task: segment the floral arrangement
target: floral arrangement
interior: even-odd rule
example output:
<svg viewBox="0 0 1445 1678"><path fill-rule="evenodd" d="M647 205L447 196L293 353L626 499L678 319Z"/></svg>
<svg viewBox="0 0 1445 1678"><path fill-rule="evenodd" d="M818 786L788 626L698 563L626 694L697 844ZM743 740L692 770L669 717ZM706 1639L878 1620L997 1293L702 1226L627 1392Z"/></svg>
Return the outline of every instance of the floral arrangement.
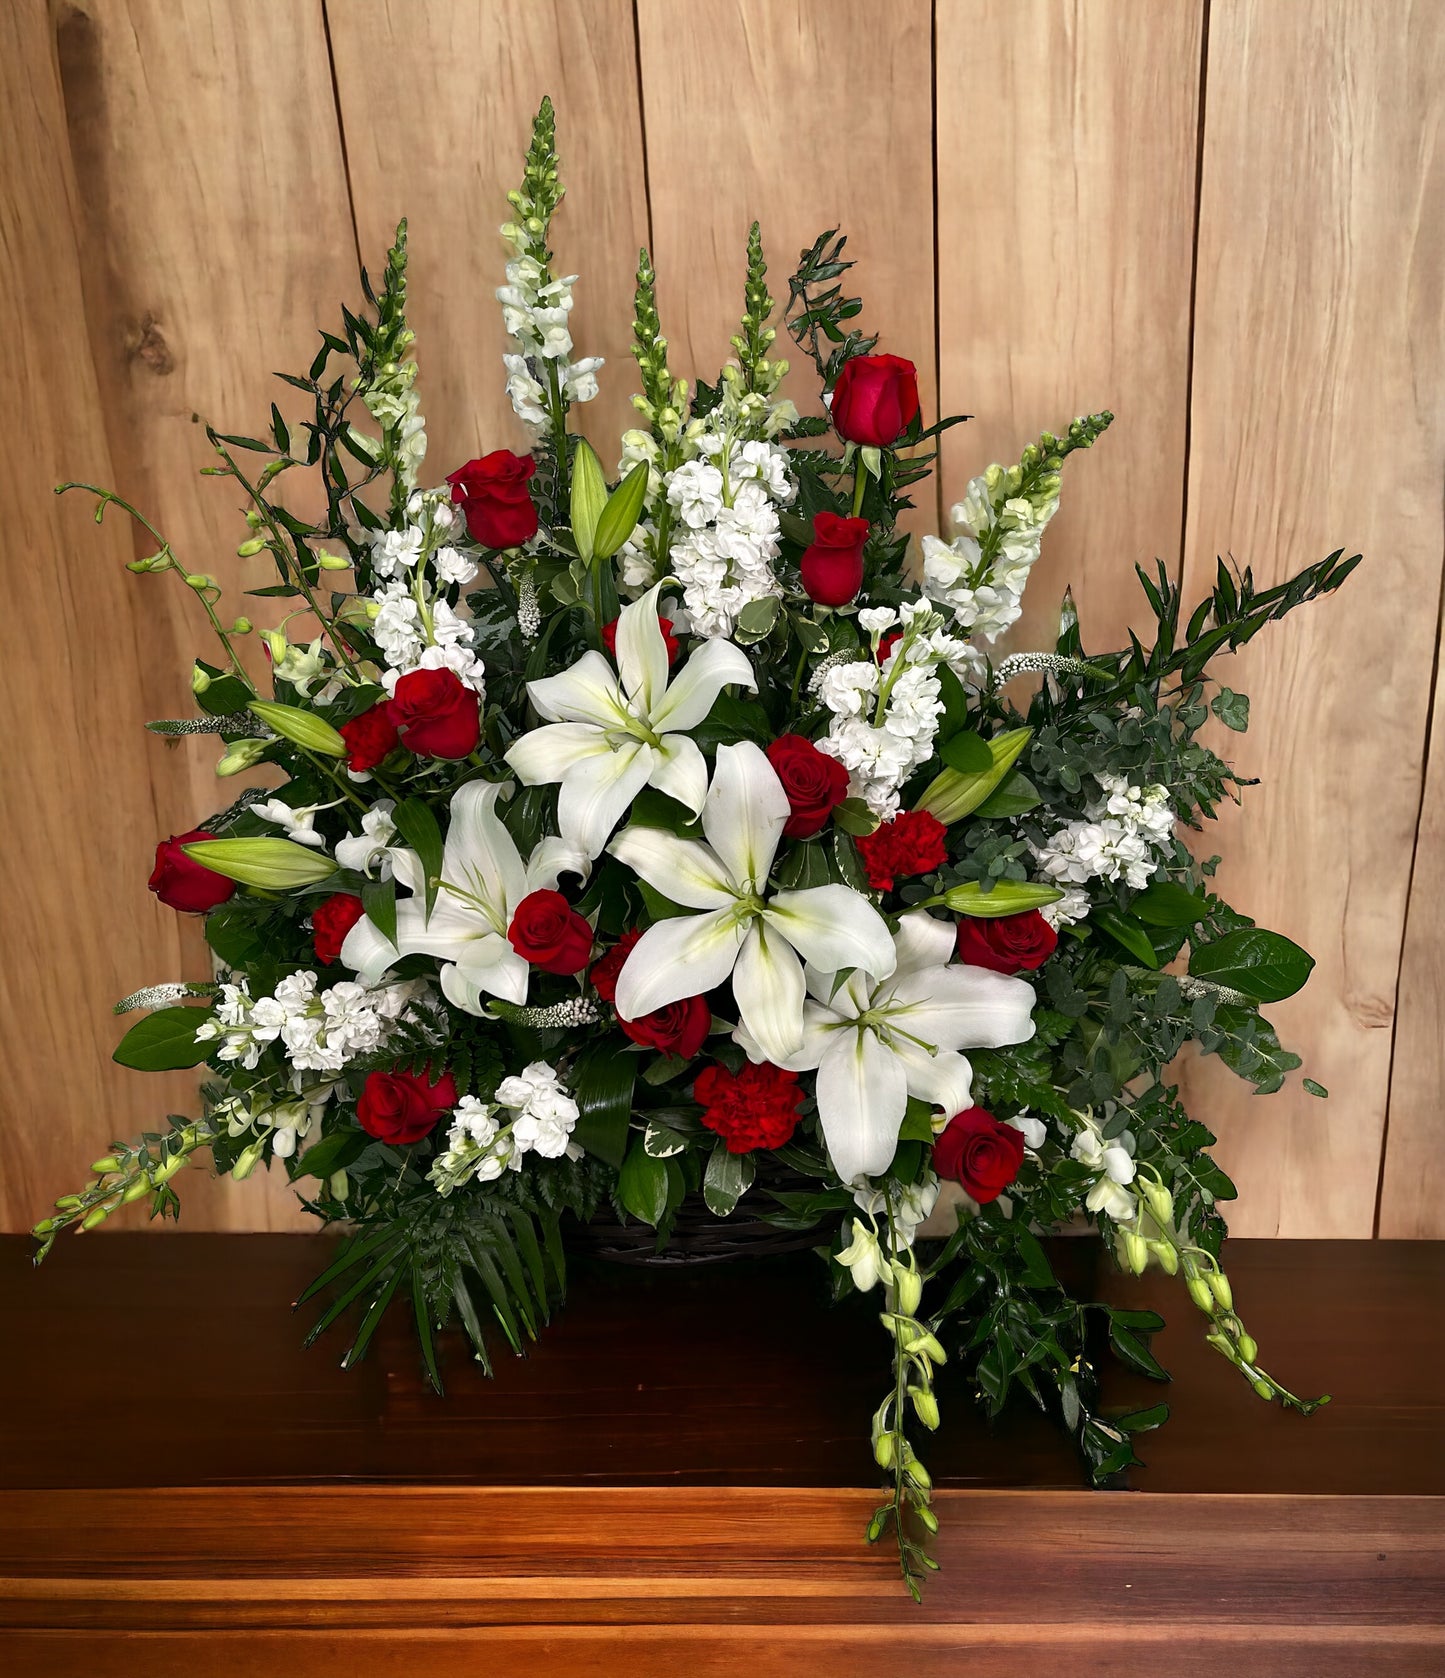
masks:
<svg viewBox="0 0 1445 1678"><path fill-rule="evenodd" d="M197 717L151 723L159 735L214 738L220 777L269 770L220 813L157 846L151 891L203 925L215 981L151 985L116 1008L145 1011L115 1052L131 1068L206 1067L200 1116L114 1148L36 1230L42 1256L63 1228L90 1230L128 1202L177 1215L176 1172L200 1152L236 1179L263 1163L286 1171L309 1212L348 1236L312 1291L331 1290L314 1333L359 1312L347 1360L359 1359L392 1301L409 1303L427 1372L441 1390L437 1332L456 1320L487 1370L496 1333L519 1352L561 1300L567 1231L602 1214L669 1240L680 1217L750 1217L817 1245L835 1293L877 1289L894 1371L872 1422L872 1454L890 1484L867 1538L893 1531L904 1579L917 1595L936 1521L916 1439L939 1424L934 1369L960 1359L991 1414L1017 1389L1060 1416L1099 1481L1121 1471L1166 1407L1106 1418L1097 1407L1101 1355L1164 1379L1148 1345L1159 1317L1067 1297L1037 1237L1087 1218L1126 1269L1178 1272L1213 1344L1265 1398L1311 1410L1263 1369L1219 1259L1230 1185L1167 1074L1190 1041L1265 1093L1298 1066L1259 1010L1305 982L1311 958L1224 903L1210 888L1216 862L1185 842L1244 782L1199 736L1208 718L1243 731L1247 698L1209 682L1207 664L1295 606L1337 588L1357 561L1336 554L1275 589L1221 564L1213 592L1186 617L1167 571L1138 572L1156 632L1114 652L1088 651L1068 597L1048 651L1001 651L1059 499L1065 463L1100 439L1112 416L1090 414L970 481L944 537L925 536L916 555L899 523L954 417L924 425L914 367L859 332L836 232L801 253L782 320L820 379L826 415L803 416L784 395L760 236L752 228L736 354L712 386L672 375L647 252L639 258L633 331L640 389L613 480L572 422L597 391L600 360L573 353L572 277L556 273L548 233L561 196L550 104L542 104L505 237L506 386L532 448L492 451L423 488L426 437L406 316L405 223L361 315L346 310L305 373L285 377L313 414L294 430L273 406L269 438L209 433L217 474L245 496L245 555L271 554L285 621L268 632L218 613L219 591L116 494L80 485L136 519L156 545L130 569L178 577L210 620L221 654L193 668ZM309 466L321 484L304 517L279 493ZM250 636L270 660L264 691L241 652Z"/></svg>

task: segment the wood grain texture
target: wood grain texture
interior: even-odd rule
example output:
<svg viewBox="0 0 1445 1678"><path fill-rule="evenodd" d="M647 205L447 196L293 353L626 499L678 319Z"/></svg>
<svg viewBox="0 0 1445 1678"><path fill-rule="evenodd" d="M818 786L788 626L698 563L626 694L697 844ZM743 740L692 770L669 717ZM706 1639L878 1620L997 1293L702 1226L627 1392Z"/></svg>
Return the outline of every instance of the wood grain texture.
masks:
<svg viewBox="0 0 1445 1678"><path fill-rule="evenodd" d="M572 329L578 355L604 355L599 398L575 410L576 425L594 441L610 471L618 456L618 437L635 419L629 397L637 388L630 333L637 251L649 239L633 21L629 0L554 0L479 6L463 0L345 0L330 7L329 22L360 246L367 265L375 272L401 215L408 216L411 254L409 299L429 441L428 472L436 481L466 460L499 447L525 448L527 438L508 401L500 358L508 346L494 294L508 255L497 229L511 214L505 195L519 184L532 120L544 94L556 105L561 173L568 193L554 225L558 272L578 274Z"/></svg>
<svg viewBox="0 0 1445 1678"><path fill-rule="evenodd" d="M937 12L939 366L944 409L974 413L974 421L945 435L942 466L945 509L990 461L1015 462L1023 446L1045 428L1060 432L1075 415L1109 408L1118 416L1104 440L1066 468L1061 509L1048 534L1012 647L1052 646L1063 588L1072 585L1087 647L1119 646L1126 625L1151 622L1133 567L1160 557L1177 573L1180 557L1188 395L1189 311L1198 139L1203 0L1056 0L1020 7L1003 0L941 0Z"/></svg>
<svg viewBox="0 0 1445 1678"><path fill-rule="evenodd" d="M935 417L931 15L927 0L898 0L883 18L869 0L695 0L684 8L662 0L639 0L637 13L659 308L674 373L714 381L742 315L747 230L760 221L773 295L779 302L777 352L792 363L785 390L804 412L821 412L816 371L781 327L781 308L798 254L826 229L841 227L857 265L843 282L866 306L855 325L883 334L879 349L916 362L925 422ZM919 507L904 522L915 531L936 529L936 500L931 479L914 492ZM839 84L844 65L858 81Z"/></svg>
<svg viewBox="0 0 1445 1678"><path fill-rule="evenodd" d="M1257 1234L1371 1234L1408 882L1417 822L1441 576L1445 424L1445 150L1441 144L1439 90L1445 71L1445 14L1436 5L1294 7L1216 0L1211 12L1192 417L1186 580L1200 592L1222 552L1274 582L1341 545L1368 558L1343 593L1269 630L1218 677L1252 694L1257 728L1217 746L1266 784L1246 794L1247 827L1233 814L1202 842L1227 856L1218 881L1231 903L1310 948L1319 964L1306 992L1270 1013L1332 1099L1317 1102L1296 1083L1261 1110L1218 1064L1202 1062L1187 1075L1190 1104L1221 1134L1221 1160L1241 1184L1238 1229ZM1407 1120L1440 1139L1438 1089ZM1402 1024L1421 1036L1419 1055L1441 1027L1415 1010Z"/></svg>

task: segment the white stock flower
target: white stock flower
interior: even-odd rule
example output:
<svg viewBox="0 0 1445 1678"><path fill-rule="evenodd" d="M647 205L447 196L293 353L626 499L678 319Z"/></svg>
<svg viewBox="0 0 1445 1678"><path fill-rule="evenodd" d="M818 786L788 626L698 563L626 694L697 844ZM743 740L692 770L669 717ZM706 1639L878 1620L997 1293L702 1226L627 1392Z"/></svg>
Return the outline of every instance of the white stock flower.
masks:
<svg viewBox="0 0 1445 1678"><path fill-rule="evenodd" d="M615 1006L624 1019L634 1019L682 998L712 990L730 976L741 1024L766 1057L779 1065L803 1046L804 961L828 973L855 967L880 978L892 971L896 955L885 920L865 897L841 883L768 895L768 876L791 808L776 772L758 745L746 742L718 747L714 776L701 810L704 842L686 840L660 829L629 826L608 849L667 900L697 912L655 922L631 951L618 979Z"/></svg>
<svg viewBox="0 0 1445 1678"><path fill-rule="evenodd" d="M719 639L700 646L670 678L665 640L658 619L658 585L620 613L616 639L617 673L599 651L589 651L565 673L527 683L531 702L548 723L520 737L504 755L524 785L561 783L557 815L562 835L594 858L643 786L651 784L697 813L707 793L707 764L689 733L703 722L724 685L735 684L755 690L752 666L739 648Z"/></svg>
<svg viewBox="0 0 1445 1678"><path fill-rule="evenodd" d="M894 1155L909 1096L928 1102L952 1115L970 1106L972 1067L959 1050L1021 1043L1032 1037L1035 993L1027 982L955 962L956 928L919 910L904 915L894 936L895 963L887 977L872 981L856 970L838 985L836 973L809 964L802 1046L785 1059L768 1056L790 1071L817 1070L816 1093L820 1120L833 1166L844 1182L885 1172ZM761 1057L755 1036L742 1026L733 1034L755 1061Z"/></svg>
<svg viewBox="0 0 1445 1678"><path fill-rule="evenodd" d="M517 1115L511 1126L512 1139L520 1152L533 1151L542 1157L557 1158L565 1153L579 1113L578 1105L562 1085L556 1069L544 1061L536 1061L526 1066L521 1074L507 1077L497 1086L496 1099L500 1106L513 1110Z"/></svg>

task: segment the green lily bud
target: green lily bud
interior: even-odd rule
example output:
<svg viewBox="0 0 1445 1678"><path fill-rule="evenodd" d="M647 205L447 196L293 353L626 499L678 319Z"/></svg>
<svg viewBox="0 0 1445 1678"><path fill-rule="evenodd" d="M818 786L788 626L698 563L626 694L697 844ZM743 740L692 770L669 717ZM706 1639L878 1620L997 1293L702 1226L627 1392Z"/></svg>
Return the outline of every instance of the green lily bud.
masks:
<svg viewBox="0 0 1445 1678"><path fill-rule="evenodd" d="M211 685L212 676L197 663L193 668L191 683L193 693L199 695L205 693Z"/></svg>
<svg viewBox="0 0 1445 1678"><path fill-rule="evenodd" d="M914 1511L921 1524L931 1533L936 1534L939 1529L939 1520L932 1510L925 1505L920 1505Z"/></svg>
<svg viewBox="0 0 1445 1678"><path fill-rule="evenodd" d="M238 557L251 557L263 551L267 545L265 539L260 537L255 537L242 542L236 550Z"/></svg>
<svg viewBox="0 0 1445 1678"><path fill-rule="evenodd" d="M247 1147L238 1158L232 1168L231 1175L236 1180L243 1180L249 1176L259 1161L265 1148L265 1139L259 1139Z"/></svg>
<svg viewBox="0 0 1445 1678"><path fill-rule="evenodd" d="M873 1449L875 1461L879 1467L886 1469L892 1465L894 1453L893 1436L886 1432L879 1435L874 1443Z"/></svg>
<svg viewBox="0 0 1445 1678"><path fill-rule="evenodd" d="M895 1264L893 1268L899 1312L909 1317L915 1317L921 1301L923 1281L916 1269L906 1265Z"/></svg>
<svg viewBox="0 0 1445 1678"><path fill-rule="evenodd" d="M931 1391L923 1388L911 1387L908 1392L916 1414L920 1422L931 1430L936 1430L940 1423L940 1413L936 1398Z"/></svg>
<svg viewBox="0 0 1445 1678"><path fill-rule="evenodd" d="M338 871L336 863L323 853L282 838L255 838L205 841L181 846L183 852L209 869L241 884L265 890L293 890L322 881Z"/></svg>
<svg viewBox="0 0 1445 1678"><path fill-rule="evenodd" d="M1172 1243L1165 1241L1147 1241L1146 1244L1151 1252L1157 1259L1165 1273L1172 1277L1178 1273L1179 1265L1178 1254Z"/></svg>
<svg viewBox="0 0 1445 1678"><path fill-rule="evenodd" d="M1241 1331L1238 1337L1238 1346L1240 1354L1246 1362L1253 1364L1257 1361L1258 1349L1257 1343L1252 1336L1245 1331Z"/></svg>
<svg viewBox="0 0 1445 1678"><path fill-rule="evenodd" d="M1237 1354L1235 1348L1227 1336L1216 1330L1206 1335L1206 1343L1226 1357L1232 1362L1237 1362Z"/></svg>
<svg viewBox="0 0 1445 1678"><path fill-rule="evenodd" d="M1224 1310L1233 1310L1232 1289L1227 1277L1222 1271L1212 1270L1207 1273L1206 1280L1214 1298Z"/></svg>
<svg viewBox="0 0 1445 1678"><path fill-rule="evenodd" d="M152 1190L152 1183L142 1176L127 1186L122 1196L122 1203L129 1204L139 1199Z"/></svg>
<svg viewBox="0 0 1445 1678"><path fill-rule="evenodd" d="M263 757L270 743L259 738L244 738L230 743L225 753L217 764L215 773L220 778L227 778L250 769Z"/></svg>
<svg viewBox="0 0 1445 1678"><path fill-rule="evenodd" d="M336 1200L343 1202L349 1197L349 1175L345 1169L341 1169L332 1174L328 1181L328 1190Z"/></svg>
<svg viewBox="0 0 1445 1678"><path fill-rule="evenodd" d="M1186 1276L1186 1285L1191 1298L1198 1308L1212 1316L1215 1307L1214 1295L1207 1282L1200 1275Z"/></svg>
<svg viewBox="0 0 1445 1678"><path fill-rule="evenodd" d="M910 1456L904 1466L904 1472L907 1478L916 1486L925 1490L932 1489L932 1480L928 1470L916 1457Z"/></svg>
<svg viewBox="0 0 1445 1678"><path fill-rule="evenodd" d="M338 758L347 755L346 742L337 730L324 720L310 711L272 701L256 700L249 703L248 709L281 736L307 750Z"/></svg>
<svg viewBox="0 0 1445 1678"><path fill-rule="evenodd" d="M120 1167L119 1162L112 1156L107 1155L93 1162L91 1166L92 1172L102 1175L118 1171Z"/></svg>
<svg viewBox="0 0 1445 1678"><path fill-rule="evenodd" d="M1156 1221L1164 1228L1172 1224L1174 1212L1174 1199L1172 1193L1162 1182L1149 1178L1142 1178L1137 1186Z"/></svg>
<svg viewBox="0 0 1445 1678"><path fill-rule="evenodd" d="M89 1230L99 1226L109 1215L108 1209L103 1206L97 1206L89 1212L82 1222L82 1230Z"/></svg>
<svg viewBox="0 0 1445 1678"><path fill-rule="evenodd" d="M1271 1399L1274 1395L1274 1390L1271 1384L1267 1379L1261 1377L1250 1382L1258 1396L1265 1399Z"/></svg>

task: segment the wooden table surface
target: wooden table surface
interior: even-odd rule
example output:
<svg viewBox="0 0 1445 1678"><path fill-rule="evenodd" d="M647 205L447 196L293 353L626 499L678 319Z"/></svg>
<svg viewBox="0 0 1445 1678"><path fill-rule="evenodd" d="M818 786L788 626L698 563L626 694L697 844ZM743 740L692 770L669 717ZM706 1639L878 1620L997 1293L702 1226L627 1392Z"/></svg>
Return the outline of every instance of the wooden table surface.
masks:
<svg viewBox="0 0 1445 1678"><path fill-rule="evenodd" d="M327 1252L307 1237L108 1235L64 1243L37 1274L20 1239L0 1243L0 1671L107 1674L403 1673L511 1673L841 1675L904 1667L912 1674L1110 1674L1127 1665L1179 1675L1445 1674L1445 1244L1239 1241L1229 1249L1237 1300L1270 1368L1297 1391L1332 1391L1335 1403L1308 1421L1267 1407L1203 1344L1184 1290L1162 1277L1120 1278L1090 1240L1055 1244L1058 1266L1100 1297L1159 1307L1172 1320L1155 1349L1177 1379L1167 1390L1117 1369L1108 1376L1106 1407L1169 1399L1174 1418L1145 1441L1131 1491L1087 1492L1069 1442L1025 1406L988 1428L955 1370L939 1383L944 1425L925 1453L939 1486L941 1573L920 1611L907 1602L886 1554L864 1549L860 1530L876 1494L866 1421L888 1382L887 1341L866 1299L830 1309L815 1256L679 1271L578 1263L566 1308L527 1359L504 1359L490 1383L451 1343L444 1400L425 1389L405 1312L398 1312L358 1371L339 1371L340 1338L300 1347L310 1317L288 1308Z"/></svg>

